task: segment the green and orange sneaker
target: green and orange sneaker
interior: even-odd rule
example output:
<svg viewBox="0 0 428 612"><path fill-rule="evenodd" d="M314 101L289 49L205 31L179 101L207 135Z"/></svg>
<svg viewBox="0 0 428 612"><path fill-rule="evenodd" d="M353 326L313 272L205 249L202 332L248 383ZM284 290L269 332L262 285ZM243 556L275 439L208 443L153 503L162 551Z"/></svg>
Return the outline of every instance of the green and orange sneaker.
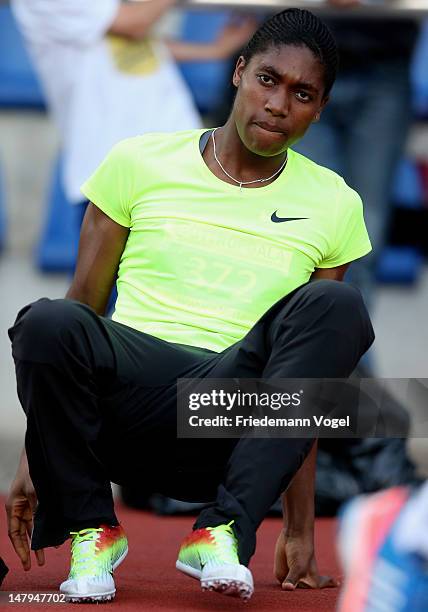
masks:
<svg viewBox="0 0 428 612"><path fill-rule="evenodd" d="M248 600L252 596L254 589L252 574L246 566L240 564L237 552L237 539L231 527L233 520L229 524L225 524L215 527L209 527L196 530L187 536L180 547L176 568L189 576L200 580L202 590L209 590L214 591Z"/></svg>
<svg viewBox="0 0 428 612"><path fill-rule="evenodd" d="M116 590L112 574L114 569L124 560L128 551L128 545L126 536L122 526L112 526L102 525L98 528L83 529L77 532L70 532L71 538L71 568L68 578L60 586L60 592L65 595L67 601L79 603L88 602L108 601L114 598Z"/></svg>

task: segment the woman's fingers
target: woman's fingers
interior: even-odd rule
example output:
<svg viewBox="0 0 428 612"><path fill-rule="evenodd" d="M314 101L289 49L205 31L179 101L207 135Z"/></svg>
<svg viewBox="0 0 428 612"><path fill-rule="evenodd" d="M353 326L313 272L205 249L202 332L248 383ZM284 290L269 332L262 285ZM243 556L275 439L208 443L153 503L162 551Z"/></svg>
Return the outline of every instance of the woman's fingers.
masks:
<svg viewBox="0 0 428 612"><path fill-rule="evenodd" d="M35 555L39 566L43 566L45 564L45 560L44 549L40 549L35 551Z"/></svg>
<svg viewBox="0 0 428 612"><path fill-rule="evenodd" d="M8 534L14 549L20 559L23 566L24 570L28 571L31 567L30 553L24 523L24 538L23 540L21 526L22 522L20 518L16 516L10 516L9 521Z"/></svg>

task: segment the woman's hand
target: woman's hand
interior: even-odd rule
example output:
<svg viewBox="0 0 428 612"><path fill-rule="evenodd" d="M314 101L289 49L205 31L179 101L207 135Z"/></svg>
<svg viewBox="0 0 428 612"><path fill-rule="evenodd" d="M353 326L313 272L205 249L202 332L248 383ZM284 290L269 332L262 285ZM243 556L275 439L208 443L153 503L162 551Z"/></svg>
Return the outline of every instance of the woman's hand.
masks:
<svg viewBox="0 0 428 612"><path fill-rule="evenodd" d="M20 559L24 570L28 571L31 567L30 546L30 542L33 525L33 518L37 505L37 499L33 484L30 477L26 455L24 449L16 476L10 488L8 496L5 504L7 516L8 530L8 534L16 553ZM36 560L39 566L44 565L45 561L43 549L35 551Z"/></svg>
<svg viewBox="0 0 428 612"><path fill-rule="evenodd" d="M312 537L304 535L286 535L285 530L282 529L276 542L274 564L274 574L284 590L293 590L296 588L318 588L337 587L339 582L328 576L323 576L319 574L315 556Z"/></svg>

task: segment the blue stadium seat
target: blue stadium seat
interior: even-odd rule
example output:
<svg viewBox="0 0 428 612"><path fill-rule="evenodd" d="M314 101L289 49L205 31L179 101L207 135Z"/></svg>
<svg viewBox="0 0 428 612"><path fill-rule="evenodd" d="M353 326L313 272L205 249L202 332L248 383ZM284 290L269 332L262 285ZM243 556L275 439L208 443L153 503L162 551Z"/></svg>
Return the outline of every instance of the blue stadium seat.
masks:
<svg viewBox="0 0 428 612"><path fill-rule="evenodd" d="M0 253L4 249L6 240L6 217L4 204L3 189L3 182L2 177L0 171Z"/></svg>
<svg viewBox="0 0 428 612"><path fill-rule="evenodd" d="M378 282L386 284L414 284L418 279L424 263L423 256L417 248L409 246L387 246L380 256L376 272L376 278Z"/></svg>
<svg viewBox="0 0 428 612"><path fill-rule="evenodd" d="M44 108L44 97L23 42L22 37L17 27L9 6L0 6L0 107L9 108Z"/></svg>
<svg viewBox="0 0 428 612"><path fill-rule="evenodd" d="M32 67L21 36L18 30L10 9L9 5L1 5L0 10L0 108L44 108L44 100L42 92ZM6 238L6 218L1 176L0 178L0 250L4 249Z"/></svg>
<svg viewBox="0 0 428 612"><path fill-rule="evenodd" d="M36 250L36 263L39 269L46 272L66 272L74 269L76 259L79 235L79 207L69 203L64 192L61 169L61 159L57 159L54 165L48 202L47 215L41 238Z"/></svg>
<svg viewBox="0 0 428 612"><path fill-rule="evenodd" d="M410 245L390 246L385 247L379 258L376 271L376 278L378 282L386 284L413 284L418 280L424 261L419 248ZM395 177L392 192L392 200L402 208L417 210L421 208L423 200L423 190L421 178L414 162L408 158L403 158L399 163Z"/></svg>
<svg viewBox="0 0 428 612"><path fill-rule="evenodd" d="M393 201L402 207L410 209L420 209L424 200L422 180L414 161L408 158L402 158L399 164L395 175L392 194Z"/></svg>
<svg viewBox="0 0 428 612"><path fill-rule="evenodd" d="M216 109L222 101L224 89L231 72L231 65L230 60L214 60L216 61L193 62L180 63L181 72L191 91L198 109L203 114L209 113ZM184 13L180 36L181 40L189 42L212 42L230 18L230 12L224 11L213 11L189 10Z"/></svg>
<svg viewBox="0 0 428 612"><path fill-rule="evenodd" d="M413 107L417 115L424 117L428 117L428 73L427 69L428 61L428 20L425 20L422 25L419 40L414 55L411 68L411 78L413 93Z"/></svg>

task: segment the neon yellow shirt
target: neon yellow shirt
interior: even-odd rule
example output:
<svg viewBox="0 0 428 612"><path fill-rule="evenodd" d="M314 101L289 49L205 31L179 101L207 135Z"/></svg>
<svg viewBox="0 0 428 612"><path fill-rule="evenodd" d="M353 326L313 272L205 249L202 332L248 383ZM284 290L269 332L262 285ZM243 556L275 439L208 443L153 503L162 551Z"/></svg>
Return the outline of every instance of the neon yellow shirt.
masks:
<svg viewBox="0 0 428 612"><path fill-rule="evenodd" d="M241 339L263 314L278 300L309 280L315 268L336 267L367 254L371 248L364 221L361 199L337 174L290 150L287 166L275 181L265 187L240 189L217 178L206 165L199 150L199 139L204 130L193 130L172 134L150 134L125 140L117 144L82 188L84 195L118 224L131 229L120 263L117 286L118 296L113 319L134 328L171 342L203 347L219 352Z"/></svg>

